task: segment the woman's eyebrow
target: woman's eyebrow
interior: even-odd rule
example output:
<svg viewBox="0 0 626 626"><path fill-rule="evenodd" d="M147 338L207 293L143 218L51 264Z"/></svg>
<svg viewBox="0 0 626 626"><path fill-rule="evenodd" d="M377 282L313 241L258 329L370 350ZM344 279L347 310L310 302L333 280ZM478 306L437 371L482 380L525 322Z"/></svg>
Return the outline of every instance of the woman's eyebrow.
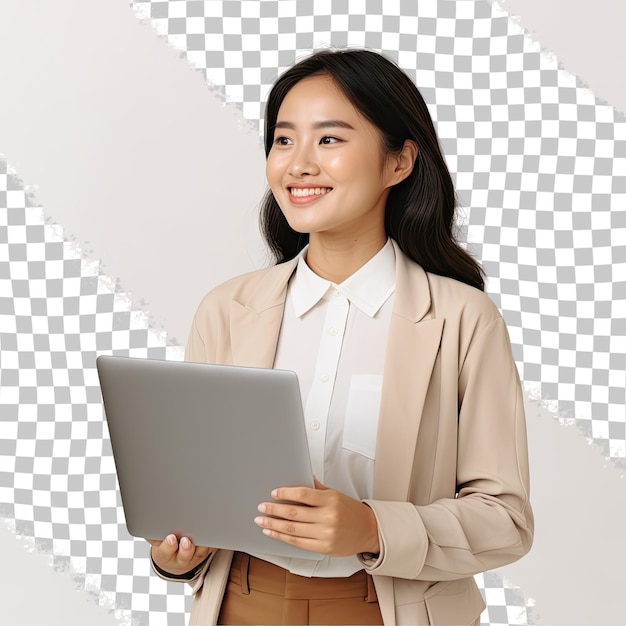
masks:
<svg viewBox="0 0 626 626"><path fill-rule="evenodd" d="M353 126L346 122L341 120L323 120L325 121L320 121L313 124L313 129L336 128L342 128L347 129L354 130ZM286 129L295 130L295 126L293 123L286 121L275 122L274 129Z"/></svg>

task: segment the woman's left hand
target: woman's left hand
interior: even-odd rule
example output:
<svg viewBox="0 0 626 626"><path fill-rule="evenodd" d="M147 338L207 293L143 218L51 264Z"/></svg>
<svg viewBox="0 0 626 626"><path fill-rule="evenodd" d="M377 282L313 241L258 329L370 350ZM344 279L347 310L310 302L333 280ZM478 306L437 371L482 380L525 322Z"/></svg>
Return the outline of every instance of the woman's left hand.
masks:
<svg viewBox="0 0 626 626"><path fill-rule="evenodd" d="M315 479L315 488L297 487L284 487L272 490L271 497L282 502L265 502L259 505L258 510L265 515L254 518L255 523L261 527L267 536L304 549L332 556L346 556L364 552L379 553L379 546L377 522L373 511L368 505L327 487Z"/></svg>

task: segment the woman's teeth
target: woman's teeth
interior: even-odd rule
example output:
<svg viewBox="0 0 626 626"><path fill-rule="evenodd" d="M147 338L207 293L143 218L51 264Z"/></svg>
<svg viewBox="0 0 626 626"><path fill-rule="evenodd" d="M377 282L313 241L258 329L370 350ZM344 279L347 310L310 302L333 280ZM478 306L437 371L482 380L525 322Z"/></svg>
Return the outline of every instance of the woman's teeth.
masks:
<svg viewBox="0 0 626 626"><path fill-rule="evenodd" d="M290 193L294 196L299 197L303 197L317 195L323 195L332 190L329 188L290 188Z"/></svg>

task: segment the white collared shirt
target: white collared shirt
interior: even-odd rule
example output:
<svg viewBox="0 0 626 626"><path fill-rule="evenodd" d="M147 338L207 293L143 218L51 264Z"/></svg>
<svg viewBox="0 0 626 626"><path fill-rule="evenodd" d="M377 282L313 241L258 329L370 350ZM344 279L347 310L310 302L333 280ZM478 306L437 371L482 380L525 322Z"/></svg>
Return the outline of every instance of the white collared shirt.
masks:
<svg viewBox="0 0 626 626"><path fill-rule="evenodd" d="M385 246L360 269L339 285L319 277L305 264L306 249L302 251L296 270L289 284L274 364L274 368L295 371L298 376L304 408L304 416L313 472L322 483L358 500L372 497L376 440L385 354L395 286L395 255L390 239ZM307 576L349 576L363 567L355 557L326 557L319 562L255 554L296 574Z"/></svg>

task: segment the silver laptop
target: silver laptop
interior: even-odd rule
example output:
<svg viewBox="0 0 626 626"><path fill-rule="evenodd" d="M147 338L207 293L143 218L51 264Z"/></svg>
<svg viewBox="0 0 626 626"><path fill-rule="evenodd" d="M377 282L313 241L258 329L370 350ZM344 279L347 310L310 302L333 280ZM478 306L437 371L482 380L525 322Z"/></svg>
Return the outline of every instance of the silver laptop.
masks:
<svg viewBox="0 0 626 626"><path fill-rule="evenodd" d="M246 552L320 560L322 555L303 550L265 536L254 522L259 502L271 501L271 490L280 486L314 486L298 384L295 372L264 369L151 360L123 357L99 356L97 364L104 404L128 530L134 536L160 540L170 533L190 537L196 545L233 549Z"/></svg>

